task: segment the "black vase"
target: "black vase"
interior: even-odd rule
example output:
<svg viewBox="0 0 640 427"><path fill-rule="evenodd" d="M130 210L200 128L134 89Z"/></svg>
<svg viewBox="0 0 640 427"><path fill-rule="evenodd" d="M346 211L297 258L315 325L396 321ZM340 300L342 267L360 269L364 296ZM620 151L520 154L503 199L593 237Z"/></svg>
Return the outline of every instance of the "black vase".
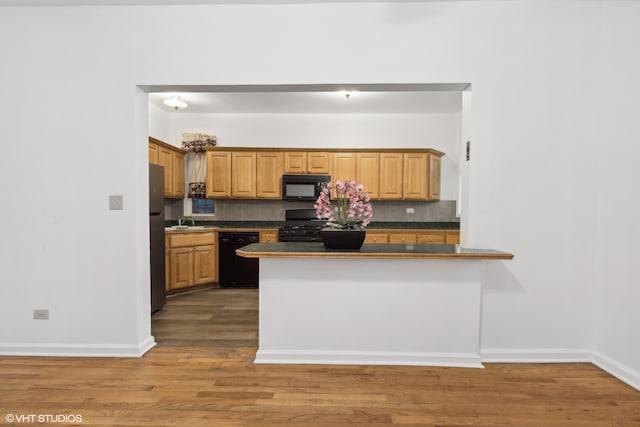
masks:
<svg viewBox="0 0 640 427"><path fill-rule="evenodd" d="M363 229L349 229L329 228L325 228L320 231L320 235L325 248L330 249L353 250L359 250L364 242L366 231Z"/></svg>

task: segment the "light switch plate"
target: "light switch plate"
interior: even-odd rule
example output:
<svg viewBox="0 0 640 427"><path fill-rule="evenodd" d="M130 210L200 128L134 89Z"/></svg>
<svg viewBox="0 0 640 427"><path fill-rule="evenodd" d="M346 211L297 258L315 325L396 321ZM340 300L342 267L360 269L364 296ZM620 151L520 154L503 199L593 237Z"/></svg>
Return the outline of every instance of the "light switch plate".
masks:
<svg viewBox="0 0 640 427"><path fill-rule="evenodd" d="M123 210L123 196L121 195L110 195L109 198L109 210Z"/></svg>
<svg viewBox="0 0 640 427"><path fill-rule="evenodd" d="M49 320L49 310L47 309L34 309L33 312L33 316L34 320Z"/></svg>

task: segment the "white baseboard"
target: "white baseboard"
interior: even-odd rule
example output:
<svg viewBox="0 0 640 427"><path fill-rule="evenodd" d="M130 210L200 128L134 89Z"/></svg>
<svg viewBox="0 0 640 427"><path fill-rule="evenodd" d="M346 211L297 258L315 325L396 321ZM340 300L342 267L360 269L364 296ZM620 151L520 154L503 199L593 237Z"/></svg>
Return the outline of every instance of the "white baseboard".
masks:
<svg viewBox="0 0 640 427"><path fill-rule="evenodd" d="M286 351L281 350L275 351L258 349L254 363L259 364L335 364L358 365L394 365L417 366L436 366L478 368L483 368L479 355L470 353L426 353L400 352L396 353L378 352L351 352L305 351L296 350Z"/></svg>
<svg viewBox="0 0 640 427"><path fill-rule="evenodd" d="M486 349L481 351L481 359L483 363L591 363L613 376L619 380L640 391L640 373L620 363L597 352L567 349L544 349L540 350L536 349L524 350L502 349Z"/></svg>
<svg viewBox="0 0 640 427"><path fill-rule="evenodd" d="M592 363L616 378L634 388L640 391L640 372L631 369L612 359L597 352L593 352L593 356Z"/></svg>
<svg viewBox="0 0 640 427"><path fill-rule="evenodd" d="M45 356L70 357L140 357L157 344L151 335L150 337L137 345L92 344L40 344L18 343L0 343L0 355L5 356Z"/></svg>
<svg viewBox="0 0 640 427"><path fill-rule="evenodd" d="M566 349L524 349L523 350L486 348L481 350L481 358L482 362L491 363L586 363L592 362L592 353L584 350Z"/></svg>

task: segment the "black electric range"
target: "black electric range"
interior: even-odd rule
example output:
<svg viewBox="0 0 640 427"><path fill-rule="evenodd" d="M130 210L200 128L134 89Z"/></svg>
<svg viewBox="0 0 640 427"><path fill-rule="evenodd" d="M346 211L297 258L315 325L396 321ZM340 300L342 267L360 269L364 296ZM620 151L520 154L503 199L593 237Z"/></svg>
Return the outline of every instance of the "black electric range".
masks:
<svg viewBox="0 0 640 427"><path fill-rule="evenodd" d="M327 221L317 219L316 213L315 209L292 209L285 211L285 225L279 228L278 239L281 242L321 242L320 231Z"/></svg>

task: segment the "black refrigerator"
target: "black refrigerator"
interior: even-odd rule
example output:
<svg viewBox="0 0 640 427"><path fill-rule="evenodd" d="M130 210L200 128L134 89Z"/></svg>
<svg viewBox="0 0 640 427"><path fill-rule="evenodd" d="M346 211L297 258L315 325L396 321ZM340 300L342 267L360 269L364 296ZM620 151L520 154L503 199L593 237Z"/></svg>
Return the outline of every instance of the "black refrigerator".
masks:
<svg viewBox="0 0 640 427"><path fill-rule="evenodd" d="M164 242L165 236L164 193L164 167L152 164L149 164L149 206L150 216L149 220L150 226L150 263L151 289L151 313L157 312L158 310L162 309L166 301L165 278L165 246Z"/></svg>

